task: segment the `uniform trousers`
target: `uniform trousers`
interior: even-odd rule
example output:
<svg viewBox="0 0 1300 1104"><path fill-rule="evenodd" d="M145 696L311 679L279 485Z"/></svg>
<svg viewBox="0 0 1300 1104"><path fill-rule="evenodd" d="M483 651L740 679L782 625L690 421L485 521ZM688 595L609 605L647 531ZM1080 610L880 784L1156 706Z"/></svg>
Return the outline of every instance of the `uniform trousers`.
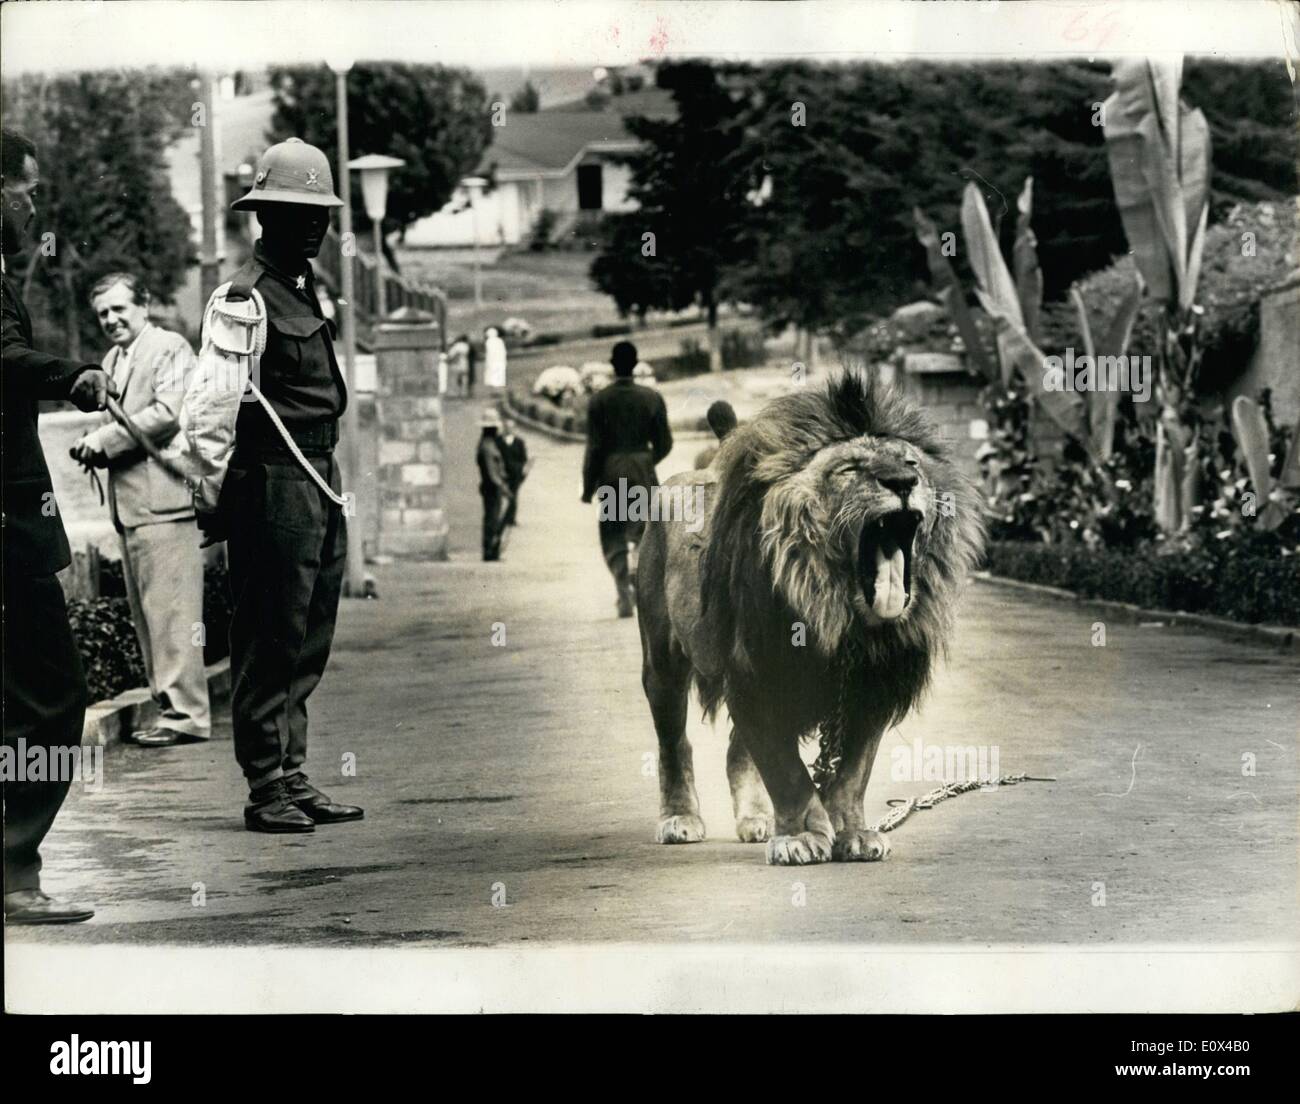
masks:
<svg viewBox="0 0 1300 1104"><path fill-rule="evenodd" d="M346 562L346 523L342 508L332 503L289 454L269 452L241 455L237 447L222 493L223 508L229 507L228 555L233 604L231 623L232 719L236 757L252 790L303 769L307 753L308 722L307 699L321 679L331 649ZM340 486L338 467L331 453L311 456L311 464L337 494Z"/></svg>

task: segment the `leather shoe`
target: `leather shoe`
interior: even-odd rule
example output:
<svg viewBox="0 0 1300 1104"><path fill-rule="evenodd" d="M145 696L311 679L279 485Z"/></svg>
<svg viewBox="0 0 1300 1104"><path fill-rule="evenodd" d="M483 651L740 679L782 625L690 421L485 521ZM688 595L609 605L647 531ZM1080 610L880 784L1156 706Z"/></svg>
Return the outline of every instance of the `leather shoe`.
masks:
<svg viewBox="0 0 1300 1104"><path fill-rule="evenodd" d="M251 792L249 803L244 810L245 827L251 831L269 833L300 833L313 832L315 827L314 821L299 809L286 792L283 780L279 779Z"/></svg>
<svg viewBox="0 0 1300 1104"><path fill-rule="evenodd" d="M94 910L86 905L62 902L50 897L39 889L14 891L4 895L4 918L6 924L53 924L82 922L94 916Z"/></svg>
<svg viewBox="0 0 1300 1104"><path fill-rule="evenodd" d="M182 734L172 729L164 727L158 727L151 730L143 730L135 732L132 737L133 741L140 746L149 747L165 747L174 745L180 741Z"/></svg>
<svg viewBox="0 0 1300 1104"><path fill-rule="evenodd" d="M326 795L309 784L304 774L299 773L284 777L284 783L289 799L314 822L324 824L342 822L363 819L364 813L360 807L335 803Z"/></svg>

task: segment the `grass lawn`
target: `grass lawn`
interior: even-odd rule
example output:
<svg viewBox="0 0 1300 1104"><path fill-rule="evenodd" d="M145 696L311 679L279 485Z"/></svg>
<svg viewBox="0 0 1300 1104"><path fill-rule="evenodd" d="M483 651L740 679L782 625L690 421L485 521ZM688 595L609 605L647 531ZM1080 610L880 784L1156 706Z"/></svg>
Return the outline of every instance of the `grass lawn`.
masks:
<svg viewBox="0 0 1300 1104"><path fill-rule="evenodd" d="M479 336L487 325L498 325L511 315L525 319L537 333L589 330L593 325L619 323L620 319L612 298L593 289L587 274L595 253L583 251L533 252L483 248L480 253L484 306L475 307L473 250L398 250L404 274L435 283L448 294L449 330L452 335L464 332Z"/></svg>

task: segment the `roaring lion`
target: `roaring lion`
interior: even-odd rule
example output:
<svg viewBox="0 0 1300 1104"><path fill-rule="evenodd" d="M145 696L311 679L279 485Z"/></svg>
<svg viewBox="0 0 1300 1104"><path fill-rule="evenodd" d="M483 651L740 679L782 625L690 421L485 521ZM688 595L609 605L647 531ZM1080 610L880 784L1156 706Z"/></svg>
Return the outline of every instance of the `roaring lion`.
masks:
<svg viewBox="0 0 1300 1104"><path fill-rule="evenodd" d="M974 486L953 467L933 427L918 409L871 376L849 371L823 387L778 398L727 437L711 467L674 476L665 486L682 486L679 502L703 501L705 518L668 517L650 523L641 545L637 581L644 687L658 736L661 806L656 838L661 843L690 843L705 838L694 782L692 750L685 733L689 686L694 681L709 720L724 701L734 724L726 761L739 839L768 843L767 859L776 864L878 860L888 855L889 843L864 822L864 794L881 736L916 704L951 633L958 594L981 551L984 534L982 502ZM800 740L821 730L820 790L800 758Z"/></svg>

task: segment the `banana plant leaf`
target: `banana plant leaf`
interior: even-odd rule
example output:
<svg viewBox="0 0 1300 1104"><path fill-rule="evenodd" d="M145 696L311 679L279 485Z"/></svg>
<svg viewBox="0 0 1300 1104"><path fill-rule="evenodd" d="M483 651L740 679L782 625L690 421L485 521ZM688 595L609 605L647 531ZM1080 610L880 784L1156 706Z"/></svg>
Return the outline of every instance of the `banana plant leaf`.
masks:
<svg viewBox="0 0 1300 1104"><path fill-rule="evenodd" d="M1288 490L1300 490L1300 419L1298 419L1292 435L1291 443L1278 481L1280 486Z"/></svg>
<svg viewBox="0 0 1300 1104"><path fill-rule="evenodd" d="M998 380L997 366L990 362L965 299L965 295L950 259L943 254L936 226L919 207L914 207L913 214L918 240L926 250L927 262L932 280L944 300L949 316L954 321L972 363L982 375L991 381Z"/></svg>
<svg viewBox="0 0 1300 1104"><path fill-rule="evenodd" d="M1039 320L1044 282L1037 252L1037 241L1031 225L1033 194L1033 177L1028 176L1017 201L1017 228L1012 257L1017 293L1024 321L1024 329L1029 338L1037 344L1041 339Z"/></svg>
<svg viewBox="0 0 1300 1104"><path fill-rule="evenodd" d="M1001 254L998 240L992 228L983 196L973 183L967 183L963 191L961 210L961 221L972 268L982 292L981 300L990 299L993 305L984 304L989 312L1005 318L1018 329L1024 331L1025 323L1016 286Z"/></svg>
<svg viewBox="0 0 1300 1104"><path fill-rule="evenodd" d="M1098 358L1126 356L1134 324L1142 304L1144 290L1141 278L1136 277L1098 344L1094 340L1086 305L1076 286L1071 288L1071 295L1075 305L1086 352L1099 372ZM1120 396L1118 390L1099 389L1089 392L1087 416L1090 446L1094 455L1103 462L1113 454L1114 430Z"/></svg>
<svg viewBox="0 0 1300 1104"><path fill-rule="evenodd" d="M1117 62L1111 70L1116 89L1103 105L1103 125L1113 185L1125 232L1139 269L1153 297L1186 310L1194 302L1209 191L1210 148L1209 129L1203 114L1180 103L1178 94L1183 64L1181 60L1127 59Z"/></svg>
<svg viewBox="0 0 1300 1104"><path fill-rule="evenodd" d="M1250 480L1258 501L1258 524L1266 530L1276 529L1285 519L1285 512L1280 504L1271 500L1274 484L1270 473L1268 427L1263 410L1257 402L1245 395L1236 397L1231 406L1231 419L1233 434L1241 451Z"/></svg>

